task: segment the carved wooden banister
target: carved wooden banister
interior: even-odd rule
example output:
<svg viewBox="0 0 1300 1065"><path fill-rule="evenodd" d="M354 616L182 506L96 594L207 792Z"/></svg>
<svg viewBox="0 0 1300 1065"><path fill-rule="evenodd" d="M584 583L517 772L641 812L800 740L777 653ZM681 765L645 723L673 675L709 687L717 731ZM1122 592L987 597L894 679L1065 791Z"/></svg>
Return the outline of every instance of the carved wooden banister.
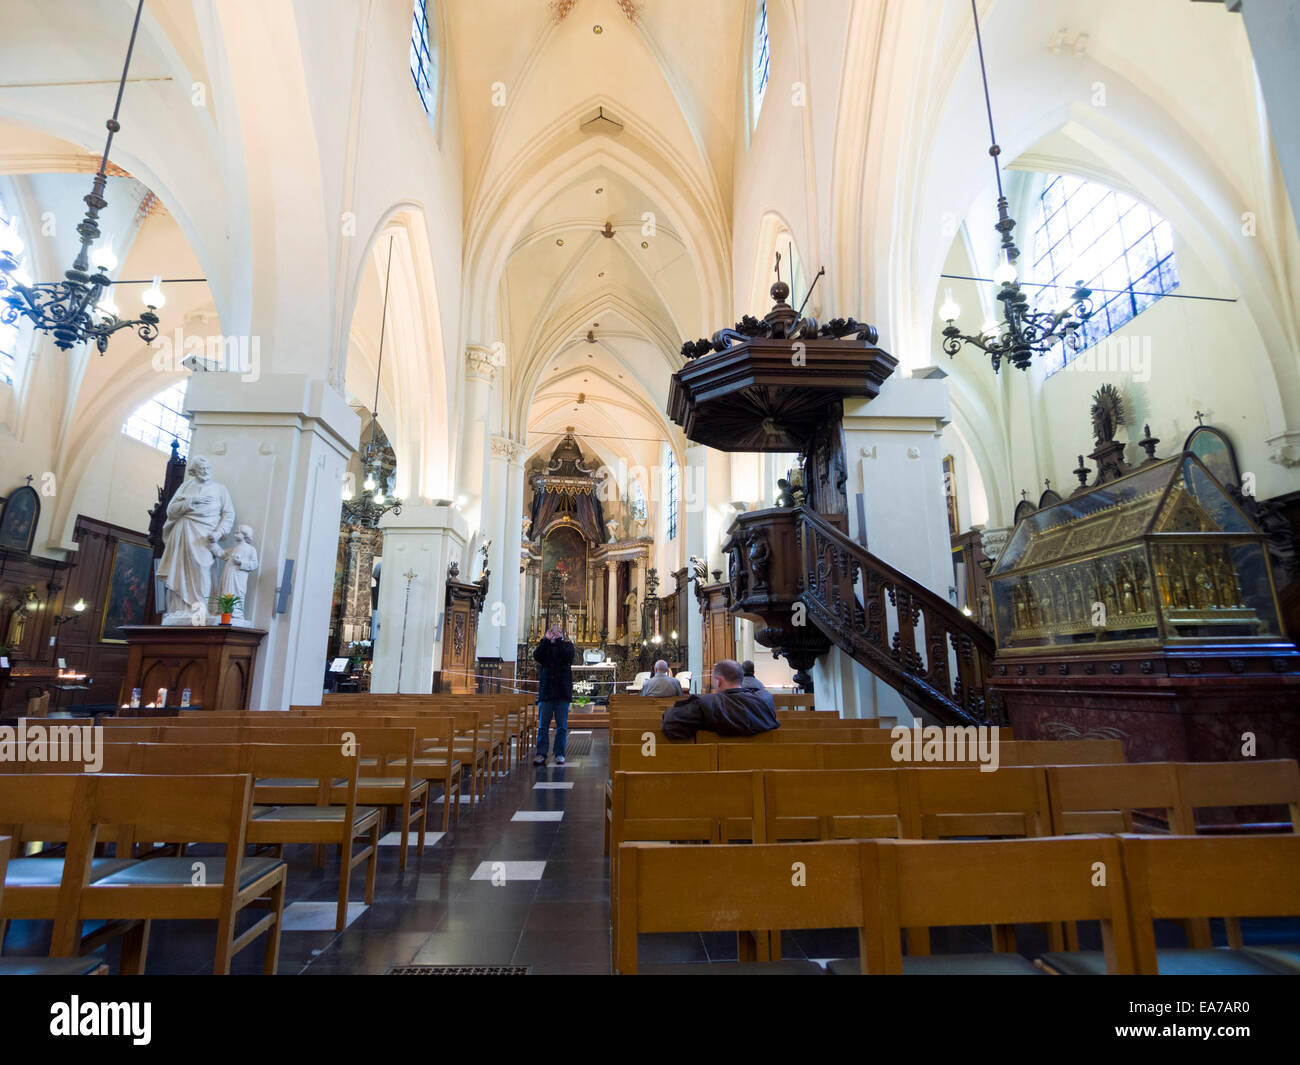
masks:
<svg viewBox="0 0 1300 1065"><path fill-rule="evenodd" d="M796 539L801 558L800 601L806 605L810 619L833 643L898 691L929 722L957 725L1000 723L1001 714L991 703L986 685L996 648L992 637L946 600L883 561L813 511L799 507L794 511Z"/></svg>

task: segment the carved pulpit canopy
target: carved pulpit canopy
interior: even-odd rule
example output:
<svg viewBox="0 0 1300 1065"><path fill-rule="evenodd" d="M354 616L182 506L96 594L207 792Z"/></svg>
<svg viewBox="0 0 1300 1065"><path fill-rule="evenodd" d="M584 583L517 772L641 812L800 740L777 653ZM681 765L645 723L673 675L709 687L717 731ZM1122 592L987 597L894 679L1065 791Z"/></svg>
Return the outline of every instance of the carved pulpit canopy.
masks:
<svg viewBox="0 0 1300 1065"><path fill-rule="evenodd" d="M802 316L787 301L790 286L779 279L770 289L775 304L762 321L747 315L732 328L718 330L711 338L685 343L681 351L687 363L671 379L667 413L692 441L725 451L806 451L818 429L829 420L839 421L839 403L848 396L874 398L898 361L876 346L877 329L850 317L819 324L815 318Z"/></svg>

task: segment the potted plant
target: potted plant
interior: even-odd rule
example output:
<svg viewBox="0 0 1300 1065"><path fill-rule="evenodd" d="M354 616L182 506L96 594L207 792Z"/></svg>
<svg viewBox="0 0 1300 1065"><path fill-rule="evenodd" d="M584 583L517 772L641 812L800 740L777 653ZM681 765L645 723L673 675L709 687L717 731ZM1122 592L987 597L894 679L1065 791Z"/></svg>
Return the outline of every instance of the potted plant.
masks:
<svg viewBox="0 0 1300 1065"><path fill-rule="evenodd" d="M215 597L221 624L229 626L232 622L232 616L235 606L241 602L241 597L233 594L224 594Z"/></svg>
<svg viewBox="0 0 1300 1065"><path fill-rule="evenodd" d="M574 694L572 701L572 705L576 707L583 707L592 702L591 696L595 686L593 681L589 680L582 680L574 683L572 687Z"/></svg>

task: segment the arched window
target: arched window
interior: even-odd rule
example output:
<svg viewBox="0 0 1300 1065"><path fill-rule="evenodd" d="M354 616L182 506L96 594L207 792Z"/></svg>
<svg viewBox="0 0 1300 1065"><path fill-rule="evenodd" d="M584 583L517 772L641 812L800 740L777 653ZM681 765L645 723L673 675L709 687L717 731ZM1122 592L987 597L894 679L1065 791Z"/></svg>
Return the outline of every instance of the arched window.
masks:
<svg viewBox="0 0 1300 1065"><path fill-rule="evenodd" d="M414 0L410 48L410 68L422 105L432 121L436 115L436 95L438 84L436 38L433 34L427 10L428 0Z"/></svg>
<svg viewBox="0 0 1300 1065"><path fill-rule="evenodd" d="M169 452L172 439L179 441L181 454L188 454L191 435L191 425L183 410L187 380L177 383L161 392L135 410L123 424L122 433L164 452Z"/></svg>
<svg viewBox="0 0 1300 1065"><path fill-rule="evenodd" d="M665 483L666 539L670 541L676 538L678 530L678 467L674 452L670 447L667 452Z"/></svg>
<svg viewBox="0 0 1300 1065"><path fill-rule="evenodd" d="M13 386L16 367L16 351L20 338L20 319L16 319L13 323L6 323L0 320L0 383ZM16 216L9 213L2 198L0 198L0 226L7 226L17 233L18 229L18 220ZM20 276L28 272L27 259L20 256L18 273ZM30 283L24 279L23 284Z"/></svg>
<svg viewBox="0 0 1300 1065"><path fill-rule="evenodd" d="M769 39L766 0L759 0L752 51L753 55L752 86L753 101L752 108L754 126L756 126L768 83L770 67Z"/></svg>
<svg viewBox="0 0 1300 1065"><path fill-rule="evenodd" d="M1067 175L1046 175L1038 204L1033 242L1033 280L1046 284L1035 301L1039 307L1062 306L1079 280L1093 291L1093 315L1080 331L1080 351L1101 341L1179 285L1172 228L1167 220L1142 202L1102 184ZM1049 373L1060 369L1077 354L1059 345L1044 361Z"/></svg>

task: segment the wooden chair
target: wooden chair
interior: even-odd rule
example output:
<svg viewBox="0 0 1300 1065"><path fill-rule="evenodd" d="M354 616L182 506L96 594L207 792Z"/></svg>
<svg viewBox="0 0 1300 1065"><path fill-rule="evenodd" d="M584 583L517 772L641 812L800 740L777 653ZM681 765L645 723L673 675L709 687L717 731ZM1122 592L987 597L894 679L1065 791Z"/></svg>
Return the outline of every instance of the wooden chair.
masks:
<svg viewBox="0 0 1300 1065"><path fill-rule="evenodd" d="M853 838L897 837L916 838L919 834L919 827L911 790L905 786L905 777L898 770L801 770L773 769L763 773L767 841L848 839Z"/></svg>
<svg viewBox="0 0 1300 1065"><path fill-rule="evenodd" d="M68 959L41 957L0 957L0 976L57 975L102 975L108 972L108 965L98 955L85 958ZM4 886L10 854L11 837L0 836L0 912L3 911ZM0 922L0 931L4 923Z"/></svg>
<svg viewBox="0 0 1300 1065"><path fill-rule="evenodd" d="M644 933L804 929L856 927L864 944L862 843L845 841L741 845L670 845L651 843L624 843L617 849L620 879L615 930L612 936L612 967L615 974L627 974L683 971L682 967L638 967L638 935ZM810 961L714 963L700 969L708 973L797 974L825 975L820 966Z"/></svg>
<svg viewBox="0 0 1300 1065"><path fill-rule="evenodd" d="M1196 813L1197 809L1274 806L1285 806L1293 832L1300 832L1300 771L1294 759L1233 762L1185 763L1177 765L1179 803L1174 830L1183 835L1194 835L1203 828L1197 824Z"/></svg>
<svg viewBox="0 0 1300 1065"><path fill-rule="evenodd" d="M277 969L287 867L280 858L244 856L251 801L251 781L247 775L185 777L87 774L80 777L52 941L51 955L74 956L82 949L81 922L88 920L140 922L142 933L134 944L124 943L122 972L144 972L150 921L162 919L212 920L218 923L213 972L227 975L233 956L265 933L264 974L274 974ZM170 839L225 844L222 857L167 857L136 861L103 877L93 878L94 851L101 829L111 825L120 853L136 840ZM236 915L249 907L270 911L236 936Z"/></svg>
<svg viewBox="0 0 1300 1065"><path fill-rule="evenodd" d="M227 764L233 759L254 778L254 798L259 805L251 811L246 840L251 844L270 846L280 853L284 844L336 845L340 850L340 869L336 913L336 931L345 929L351 875L356 866L366 863L365 903L372 904L377 867L380 809L357 804L359 759L334 743L302 743L210 745L142 745L136 766L140 772L191 774L204 765ZM361 840L362 848L354 853L356 840Z"/></svg>
<svg viewBox="0 0 1300 1065"><path fill-rule="evenodd" d="M716 750L717 768L721 770L774 769L813 770L822 768L822 746L813 743L801 744L790 743L765 745L725 744L708 745Z"/></svg>
<svg viewBox="0 0 1300 1065"><path fill-rule="evenodd" d="M716 748L691 745L672 745L660 746L656 744L654 755L647 755L641 745L610 746L611 781L607 782L604 837L604 855L610 855L610 845L613 803L612 776L620 772L640 771L659 772L709 772L718 769Z"/></svg>
<svg viewBox="0 0 1300 1065"><path fill-rule="evenodd" d="M41 843L51 850L69 841L80 772L63 774L48 773L0 774L0 833L10 839L4 896L0 901L0 945L9 920L55 920L65 868L65 857L40 853L29 857L22 854L26 844ZM94 860L88 875L94 880L128 867L130 860L113 857L101 857ZM107 927L88 939L84 946L88 951L111 939L131 931L131 927L119 923Z"/></svg>
<svg viewBox="0 0 1300 1065"><path fill-rule="evenodd" d="M1160 837L1120 835L1137 973L1151 975L1241 975L1300 974L1300 950L1292 946L1242 948L1240 940L1226 948L1190 948L1156 949L1153 921L1158 920L1293 916L1300 915L1300 835L1198 837L1182 836ZM1095 954L1063 955L1048 953L1038 960L1049 971L1069 974L1094 972L1098 968Z"/></svg>
<svg viewBox="0 0 1300 1065"><path fill-rule="evenodd" d="M978 925L1047 924L1069 920L1101 921L1107 972L1128 974L1135 970L1118 841L1111 836L986 841L922 841L885 839L863 842L864 924L867 931L865 948L859 958L830 963L831 973L993 975L1037 975L1043 972L1018 953L999 952L951 955L902 956L900 934L903 929ZM1105 864L1105 885L1097 885L1097 862Z"/></svg>
<svg viewBox="0 0 1300 1065"><path fill-rule="evenodd" d="M1214 950L1208 959L1204 951L1156 951L1153 919L1223 916L1232 918L1300 915L1300 835L1204 838L1200 837L1155 838L1126 835L1120 838L1130 899L1137 969L1140 974L1195 972L1258 971L1257 966L1292 975L1300 974L1300 950L1295 947L1243 947L1239 927L1227 950Z"/></svg>

